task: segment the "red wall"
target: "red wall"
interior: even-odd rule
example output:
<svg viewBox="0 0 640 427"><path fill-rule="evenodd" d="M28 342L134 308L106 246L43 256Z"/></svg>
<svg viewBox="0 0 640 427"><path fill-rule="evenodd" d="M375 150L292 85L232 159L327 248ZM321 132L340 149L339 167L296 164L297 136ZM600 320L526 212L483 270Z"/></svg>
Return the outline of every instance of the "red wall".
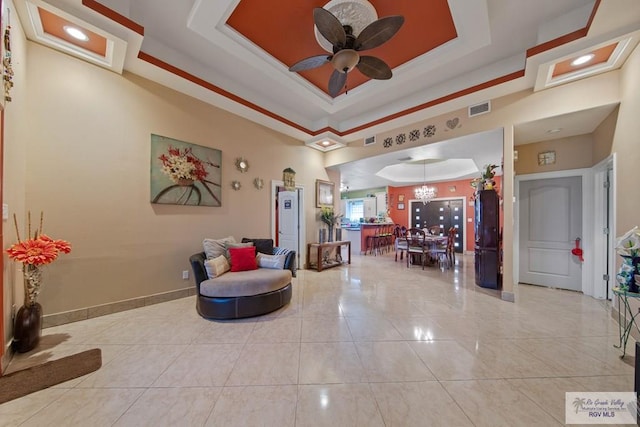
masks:
<svg viewBox="0 0 640 427"><path fill-rule="evenodd" d="M473 224L474 212L473 206L468 204L473 201L474 188L470 187L471 179L464 180L434 183L427 184L437 188L437 198L441 199L465 197L466 218L465 223L466 244L465 251L474 251L474 228ZM413 186L394 187L388 186L388 204L390 216L395 223L401 225L408 227L409 219L409 200L415 200L414 189L418 186L412 185ZM403 194L404 198L405 210L399 210L398 205L400 198ZM501 191L501 175L494 178L498 191ZM500 222L502 225L502 210L500 216ZM451 187L455 187L455 191L451 191ZM470 217L471 222L467 222Z"/></svg>

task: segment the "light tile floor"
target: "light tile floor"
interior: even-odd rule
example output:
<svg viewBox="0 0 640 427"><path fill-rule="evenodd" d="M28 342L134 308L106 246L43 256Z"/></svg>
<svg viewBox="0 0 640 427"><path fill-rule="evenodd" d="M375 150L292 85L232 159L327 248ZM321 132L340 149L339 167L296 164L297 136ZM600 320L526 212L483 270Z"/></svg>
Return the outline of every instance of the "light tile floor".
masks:
<svg viewBox="0 0 640 427"><path fill-rule="evenodd" d="M379 256L354 256L352 265L318 272L300 270L294 282L293 300L287 307L264 317L224 322L207 321L196 314L194 297L187 298L43 330L42 344L32 352L15 356L7 372L95 347L103 349L103 366L97 372L0 405L1 426L300 426L551 426L564 424L564 392L569 391L633 391L633 342L625 361L619 358L617 325L609 316L609 304L573 292L521 285L516 288L516 303L502 302L495 292L474 286L472 256L460 257L455 270L407 268L405 262L394 262L394 254Z"/></svg>

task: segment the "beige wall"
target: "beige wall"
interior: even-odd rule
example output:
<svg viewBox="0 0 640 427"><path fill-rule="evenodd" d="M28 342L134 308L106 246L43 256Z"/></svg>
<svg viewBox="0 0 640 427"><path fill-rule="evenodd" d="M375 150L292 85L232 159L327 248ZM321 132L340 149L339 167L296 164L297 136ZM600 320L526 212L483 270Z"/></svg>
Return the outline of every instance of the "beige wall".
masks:
<svg viewBox="0 0 640 427"><path fill-rule="evenodd" d="M614 138L618 116L619 106L599 125L593 133L593 163L594 165L602 161L612 154L612 150L613 138Z"/></svg>
<svg viewBox="0 0 640 427"><path fill-rule="evenodd" d="M192 280L182 281L181 272L189 269L188 256L200 250L204 237L244 236L270 237L270 185L259 191L252 186L253 179L258 176L268 182L282 179L282 170L289 166L297 171L296 181L305 187L307 241L316 236L315 203L315 178L327 179L321 152L311 150L298 141L234 115L130 74L118 75L33 43L28 43L28 74L29 133L23 138L7 138L8 147L26 146L26 182L20 182L25 172L6 170L5 180L26 196L24 205L34 213L45 212L45 232L56 238L70 240L74 250L46 268L41 299L45 315L194 286ZM222 150L222 208L153 205L149 201L150 133L162 135ZM246 157L251 165L248 173L242 174L234 168L235 157ZM7 156L6 163L22 160L23 152ZM230 189L231 180L239 180L243 186L239 192ZM10 280L7 285L22 286Z"/></svg>
<svg viewBox="0 0 640 427"><path fill-rule="evenodd" d="M637 47L628 59L622 69L621 84L621 99L612 147L612 152L616 153L615 191L616 203L615 236L620 236L636 225L640 226L640 200L638 188L638 181L634 176L640 164L640 82L638 78L640 74L640 48ZM632 311L636 312L640 305L635 301L631 301ZM620 257L616 257L616 263L618 267L621 262Z"/></svg>
<svg viewBox="0 0 640 427"><path fill-rule="evenodd" d="M622 68L621 83L620 87L621 101L613 142L612 151L616 153L616 193L617 197L616 210L616 235L621 235L635 225L640 225L640 200L638 188L638 180L634 176L640 164L640 78L640 48L636 47Z"/></svg>
<svg viewBox="0 0 640 427"><path fill-rule="evenodd" d="M26 196L25 187L27 162L26 139L30 121L26 96L26 70L27 66L26 47L26 41L20 21L12 18L11 28L12 67L14 72L14 86L11 91L12 101L5 104L4 155L4 176L2 181L3 191L3 203L8 205L10 212L9 220L3 221L3 250L16 241L16 236L11 216L15 212L20 219L24 217ZM10 343L12 335L12 306L15 302L18 307L22 304L23 296L22 282L15 284L17 278L21 279L20 266L9 260L3 251L4 262L3 281L4 285L3 294L3 312L4 334L2 342L6 345ZM3 2L11 8L11 13L13 17L17 16L12 1Z"/></svg>
<svg viewBox="0 0 640 427"><path fill-rule="evenodd" d="M573 137L563 138L541 142L514 146L518 153L518 160L514 164L516 174L520 175L545 172L584 168L590 168L593 164L593 148L594 144L592 135L582 135ZM538 165L538 154L547 151L555 151L556 161L554 164L546 165Z"/></svg>

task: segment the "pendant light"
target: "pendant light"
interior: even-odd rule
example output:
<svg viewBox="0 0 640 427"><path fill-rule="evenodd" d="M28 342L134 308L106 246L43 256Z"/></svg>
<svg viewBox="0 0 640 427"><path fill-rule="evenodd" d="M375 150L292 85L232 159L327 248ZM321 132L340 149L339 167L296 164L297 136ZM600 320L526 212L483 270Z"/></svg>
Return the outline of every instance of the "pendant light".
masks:
<svg viewBox="0 0 640 427"><path fill-rule="evenodd" d="M424 206L425 205L437 196L437 189L434 187L428 187L426 183L426 160L424 160L423 167L423 186L415 188L414 192L415 194L415 198L423 202Z"/></svg>

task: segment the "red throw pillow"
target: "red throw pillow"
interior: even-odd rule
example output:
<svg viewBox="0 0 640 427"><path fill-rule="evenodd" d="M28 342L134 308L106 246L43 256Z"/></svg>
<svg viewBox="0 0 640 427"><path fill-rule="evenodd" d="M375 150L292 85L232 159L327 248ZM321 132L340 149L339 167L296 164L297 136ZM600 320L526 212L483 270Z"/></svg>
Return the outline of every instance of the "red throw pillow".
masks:
<svg viewBox="0 0 640 427"><path fill-rule="evenodd" d="M231 272L254 270L258 268L256 259L255 246L248 246L250 247L233 248L229 248L231 269Z"/></svg>

